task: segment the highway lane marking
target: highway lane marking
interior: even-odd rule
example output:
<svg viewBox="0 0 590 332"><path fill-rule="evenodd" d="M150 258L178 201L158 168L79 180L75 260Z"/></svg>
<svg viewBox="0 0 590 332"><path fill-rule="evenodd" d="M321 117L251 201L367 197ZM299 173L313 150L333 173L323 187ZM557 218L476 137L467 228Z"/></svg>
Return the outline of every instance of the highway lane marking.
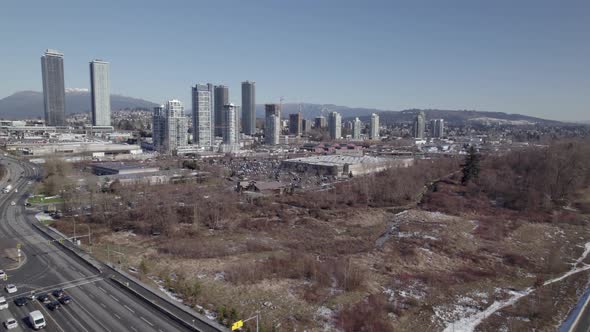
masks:
<svg viewBox="0 0 590 332"><path fill-rule="evenodd" d="M118 314L114 313L114 315L117 319L121 320L121 318Z"/></svg>
<svg viewBox="0 0 590 332"><path fill-rule="evenodd" d="M119 300L115 297L114 296L109 294L109 296L117 302L119 302Z"/></svg>
<svg viewBox="0 0 590 332"><path fill-rule="evenodd" d="M47 317L52 320L59 329L60 330L63 332L65 332L65 331L49 313L45 308L44 306L40 304L36 301L35 300L35 305L37 305L45 313L45 317Z"/></svg>
<svg viewBox="0 0 590 332"><path fill-rule="evenodd" d="M103 292L108 294L106 290L100 286L96 286L102 291L103 291Z"/></svg>
<svg viewBox="0 0 590 332"><path fill-rule="evenodd" d="M131 326L130 327L132 330L137 332L137 329L135 327Z"/></svg>
<svg viewBox="0 0 590 332"><path fill-rule="evenodd" d="M106 309L106 305L104 303L100 302L100 305L104 308Z"/></svg>
<svg viewBox="0 0 590 332"><path fill-rule="evenodd" d="M69 310L63 310L62 312L66 314L72 318L72 321L77 322L75 323L81 327L81 328L87 332L89 332L79 321L79 320L75 318L72 314L67 311Z"/></svg>
<svg viewBox="0 0 590 332"><path fill-rule="evenodd" d="M90 294L92 293L87 293L88 296L93 299L95 298L94 295Z"/></svg>
<svg viewBox="0 0 590 332"><path fill-rule="evenodd" d="M103 325L100 321L101 320L95 319L95 316L94 316L88 312L88 310L84 308L79 301L75 301L75 303L77 303L79 308L83 310L89 317L93 318L93 320L101 326L105 331L109 331L110 332L110 330Z"/></svg>
<svg viewBox="0 0 590 332"><path fill-rule="evenodd" d="M140 319L147 323L148 324L153 327L154 325L142 316L140 316Z"/></svg>
<svg viewBox="0 0 590 332"><path fill-rule="evenodd" d="M134 313L136 312L125 304L123 306L128 310L133 313Z"/></svg>

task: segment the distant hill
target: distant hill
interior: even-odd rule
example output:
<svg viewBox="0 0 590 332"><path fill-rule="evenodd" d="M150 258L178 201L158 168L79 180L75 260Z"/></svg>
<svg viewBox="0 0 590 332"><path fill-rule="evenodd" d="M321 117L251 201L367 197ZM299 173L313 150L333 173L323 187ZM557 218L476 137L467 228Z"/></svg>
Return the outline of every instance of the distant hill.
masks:
<svg viewBox="0 0 590 332"><path fill-rule="evenodd" d="M283 108L282 117L287 119L289 114L301 111L304 118L311 119L322 115L327 117L330 112L337 111L342 115L343 120L348 120L358 116L362 121L368 122L372 113L378 113L382 124L412 122L419 110L415 109L400 111L394 111L369 108L356 108L331 104L293 103L282 104ZM441 118L450 124L463 124L468 123L495 124L527 125L534 124L560 124L561 122L517 114L509 114L501 112L486 112L471 110L445 110L429 109L424 111L427 120ZM21 91L0 100L0 119L17 119L43 117L43 96L41 92L31 91ZM66 113L90 112L90 95L87 89L66 89ZM113 110L135 109L140 108L151 110L158 104L141 99L118 95L111 95L111 105ZM257 117L264 118L264 105L256 105ZM191 111L186 109L188 115Z"/></svg>
<svg viewBox="0 0 590 332"><path fill-rule="evenodd" d="M552 120L548 120L535 117L517 114L509 114L501 112L490 112L470 110L445 110L430 109L426 110L422 110L425 114L427 121L431 119L444 119L446 123L453 124L477 123L484 124L500 124L523 125L542 124L546 125L555 124L562 124L562 122ZM380 122L385 124L389 123L412 122L420 109L411 109L398 112L392 111L379 112L380 118ZM360 118L364 121L369 121L369 116Z"/></svg>
<svg viewBox="0 0 590 332"><path fill-rule="evenodd" d="M312 119L321 115L326 116L327 117L330 112L336 111L340 113L343 118L350 117L354 117L369 116L373 113L378 112L383 112L383 110L368 108L354 108L330 104L292 103L286 103L282 105L282 114L284 118L288 117L288 114L297 113L301 108L303 118ZM256 105L257 117L264 117L264 105Z"/></svg>
<svg viewBox="0 0 590 332"><path fill-rule="evenodd" d="M382 110L369 108L355 108L330 104L313 104L305 103L301 104L289 103L283 105L283 110L282 114L283 118L287 118L289 113L297 113L300 109L304 118L311 119L322 115L327 117L330 112L335 111L339 112L342 116L343 120L349 120L355 117L359 117L363 121L368 122L372 113L379 114L381 124L387 124L407 122L412 122L420 109L414 109L399 111ZM471 110L447 110L429 109L424 111L427 120L441 118L450 124L463 124L468 122L486 124L507 124L516 125L545 124L560 124L561 122L517 114L509 114L501 112L487 112ZM264 117L264 105L257 105L257 117Z"/></svg>
<svg viewBox="0 0 590 332"><path fill-rule="evenodd" d="M13 94L0 100L0 118L7 119L19 119L43 117L44 113L43 96L42 92L32 91L22 91ZM66 89L66 113L90 112L91 107L90 94L87 89ZM112 94L111 97L111 104L112 110L134 109L138 108L153 109L157 104L141 99Z"/></svg>

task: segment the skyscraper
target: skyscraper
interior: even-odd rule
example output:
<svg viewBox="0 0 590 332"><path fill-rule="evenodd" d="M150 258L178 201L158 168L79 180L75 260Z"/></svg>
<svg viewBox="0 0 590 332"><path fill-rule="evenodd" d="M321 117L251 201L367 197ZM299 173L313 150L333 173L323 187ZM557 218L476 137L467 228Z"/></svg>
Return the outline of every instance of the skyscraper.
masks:
<svg viewBox="0 0 590 332"><path fill-rule="evenodd" d="M256 133L256 114L255 91L255 82L251 81L243 81L242 84L242 103L241 107L242 115L242 130L244 134L252 136Z"/></svg>
<svg viewBox="0 0 590 332"><path fill-rule="evenodd" d="M352 134L352 138L356 140L359 140L361 137L362 122L361 121L358 117L356 117L353 122Z"/></svg>
<svg viewBox="0 0 590 332"><path fill-rule="evenodd" d="M110 84L109 69L110 63L100 60L95 60L90 63L91 90L92 122L93 126L110 126L111 124Z"/></svg>
<svg viewBox="0 0 590 332"><path fill-rule="evenodd" d="M265 143L269 145L278 145L280 137L280 126L281 128L280 119L280 104L265 104Z"/></svg>
<svg viewBox="0 0 590 332"><path fill-rule="evenodd" d="M341 115L337 112L331 112L329 118L329 125L328 123L330 137L331 139L336 140L341 138L341 128L342 124Z"/></svg>
<svg viewBox="0 0 590 332"><path fill-rule="evenodd" d="M166 104L164 148L166 153L171 154L179 147L188 145L188 120L184 114L184 108L181 102L177 100L169 100Z"/></svg>
<svg viewBox="0 0 590 332"><path fill-rule="evenodd" d="M165 134L166 115L165 112L164 105L161 105L154 108L152 120L152 137L153 145L156 151L162 152L164 150Z"/></svg>
<svg viewBox="0 0 590 332"><path fill-rule="evenodd" d="M209 84L196 84L192 89L192 114L193 136L193 143L202 147L212 147L215 142L214 138L213 99L214 94L213 85L208 83Z"/></svg>
<svg viewBox="0 0 590 332"><path fill-rule="evenodd" d="M65 126L65 86L64 79L63 54L56 50L47 49L45 53L41 58L43 87L45 122L47 126Z"/></svg>
<svg viewBox="0 0 590 332"><path fill-rule="evenodd" d="M430 121L430 125L431 137L436 138L442 138L444 135L444 119L434 119Z"/></svg>
<svg viewBox="0 0 590 332"><path fill-rule="evenodd" d="M303 119L302 122L302 132L304 133L308 133L312 128L312 121L308 119Z"/></svg>
<svg viewBox="0 0 590 332"><path fill-rule="evenodd" d="M292 135L297 135L297 136L301 135L302 131L302 116L301 112L297 112L299 113L294 113L289 115L289 133Z"/></svg>
<svg viewBox="0 0 590 332"><path fill-rule="evenodd" d="M225 105L229 104L229 94L228 87L223 85L219 85L214 87L214 125L215 127L214 132L215 136L223 136L223 110Z"/></svg>
<svg viewBox="0 0 590 332"><path fill-rule="evenodd" d="M315 128L321 129L319 128L325 128L327 124L326 123L326 118L322 116L318 117L316 117L314 123Z"/></svg>
<svg viewBox="0 0 590 332"><path fill-rule="evenodd" d="M379 138L379 130L380 126L379 121L379 115L375 113L372 113L371 118L370 125L369 138L372 140L378 140Z"/></svg>
<svg viewBox="0 0 590 332"><path fill-rule="evenodd" d="M234 106L236 105L229 103L231 104L224 105L223 116L223 121L222 121L224 125L222 134L223 140L223 144L233 149L239 144L239 131L238 127L239 123L238 117L239 111L239 106Z"/></svg>
<svg viewBox="0 0 590 332"><path fill-rule="evenodd" d="M413 126L413 137L416 138L424 138L425 130L425 115L423 111L420 111L416 116Z"/></svg>

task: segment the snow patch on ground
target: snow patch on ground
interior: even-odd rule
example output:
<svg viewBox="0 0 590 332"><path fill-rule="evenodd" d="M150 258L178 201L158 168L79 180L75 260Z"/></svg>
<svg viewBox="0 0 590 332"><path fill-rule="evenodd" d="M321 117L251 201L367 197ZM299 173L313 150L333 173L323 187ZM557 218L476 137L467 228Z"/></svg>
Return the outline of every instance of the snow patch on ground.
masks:
<svg viewBox="0 0 590 332"><path fill-rule="evenodd" d="M457 304L451 305L451 307L443 306L434 308L435 316L433 319L437 317L447 323L444 332L453 332L472 331L485 319L500 310L515 303L523 297L528 295L535 290L531 287L520 291L512 290L508 290L509 297L507 299L496 301L483 311L477 310L477 308L469 305L469 300L463 297L458 299ZM556 278L546 281L543 285L548 285L562 280L574 274L590 269L590 265L584 265L580 267L575 267L579 264L590 254L590 241L584 245L585 249L581 256L580 256L571 270ZM502 293L504 290L496 288L494 294Z"/></svg>

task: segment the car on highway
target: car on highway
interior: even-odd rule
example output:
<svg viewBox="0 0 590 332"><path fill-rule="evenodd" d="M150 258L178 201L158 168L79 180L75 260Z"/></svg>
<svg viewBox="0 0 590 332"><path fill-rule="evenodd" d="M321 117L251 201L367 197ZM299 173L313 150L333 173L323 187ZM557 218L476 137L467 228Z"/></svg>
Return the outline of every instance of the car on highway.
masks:
<svg viewBox="0 0 590 332"><path fill-rule="evenodd" d="M3 281L6 277L6 273L2 270L0 270L0 279L3 279Z"/></svg>
<svg viewBox="0 0 590 332"><path fill-rule="evenodd" d="M8 318L4 323L5 328L8 330L14 329L18 327L18 322L13 318Z"/></svg>
<svg viewBox="0 0 590 332"><path fill-rule="evenodd" d="M53 311L61 308L61 305L59 301L51 301L47 306L47 308Z"/></svg>
<svg viewBox="0 0 590 332"><path fill-rule="evenodd" d="M0 297L0 310L6 309L8 308L8 304L5 298L6 297Z"/></svg>
<svg viewBox="0 0 590 332"><path fill-rule="evenodd" d="M66 305L71 303L72 299L69 295L64 294L64 295L59 298L59 302L62 304Z"/></svg>
<svg viewBox="0 0 590 332"><path fill-rule="evenodd" d="M14 202L13 200L10 204L11 206L15 206L16 204L15 200Z"/></svg>
<svg viewBox="0 0 590 332"><path fill-rule="evenodd" d="M51 300L48 294L44 293L42 293L36 296L37 300L42 303L47 303L51 302Z"/></svg>
<svg viewBox="0 0 590 332"><path fill-rule="evenodd" d="M39 310L35 310L35 311L29 313L29 319L30 323L33 328L33 329L38 330L42 328L46 327L46 322L43 315Z"/></svg>
<svg viewBox="0 0 590 332"><path fill-rule="evenodd" d="M65 294L63 289L57 289L53 291L52 294L54 297L59 298Z"/></svg>
<svg viewBox="0 0 590 332"><path fill-rule="evenodd" d="M5 287L5 289L8 293L13 294L11 293L16 293L18 291L16 286L13 284L8 284Z"/></svg>
<svg viewBox="0 0 590 332"><path fill-rule="evenodd" d="M24 306L28 303L28 299L25 297L19 297L14 300L14 302L15 304L20 307L20 306Z"/></svg>

